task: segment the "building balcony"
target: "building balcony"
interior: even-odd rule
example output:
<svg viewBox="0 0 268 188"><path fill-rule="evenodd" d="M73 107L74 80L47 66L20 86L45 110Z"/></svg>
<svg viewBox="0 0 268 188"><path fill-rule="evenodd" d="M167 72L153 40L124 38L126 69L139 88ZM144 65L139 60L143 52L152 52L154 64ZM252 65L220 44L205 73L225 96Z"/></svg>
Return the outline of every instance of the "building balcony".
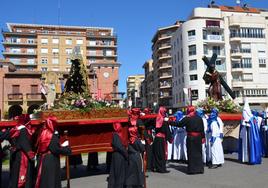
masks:
<svg viewBox="0 0 268 188"><path fill-rule="evenodd" d="M204 41L207 43L214 43L212 44L216 43L216 44L220 43L224 43L224 37L221 35L207 35L203 36Z"/></svg>
<svg viewBox="0 0 268 188"><path fill-rule="evenodd" d="M26 32L16 32L4 31L2 30L3 37L4 36L31 36L31 37L35 36L36 38L37 34L36 33Z"/></svg>
<svg viewBox="0 0 268 188"><path fill-rule="evenodd" d="M159 89L160 88L161 89L167 89L172 88L172 85L171 84L167 84L165 85L160 85Z"/></svg>
<svg viewBox="0 0 268 188"><path fill-rule="evenodd" d="M37 56L37 53L35 52L28 52L20 51L22 52L16 51L4 51L2 54L5 56Z"/></svg>
<svg viewBox="0 0 268 188"><path fill-rule="evenodd" d="M172 78L172 74L170 73L171 74L165 73L163 74L159 74L159 79L167 79Z"/></svg>
<svg viewBox="0 0 268 188"><path fill-rule="evenodd" d="M172 66L171 62L167 62L169 63L162 63L159 67L159 69L167 69L172 68Z"/></svg>
<svg viewBox="0 0 268 188"><path fill-rule="evenodd" d="M37 46L37 43L36 42L32 43L20 42L18 42L4 41L2 42L3 46Z"/></svg>
<svg viewBox="0 0 268 188"><path fill-rule="evenodd" d="M168 59L172 58L170 54L162 54L161 57L160 55L158 59L160 60L164 59Z"/></svg>
<svg viewBox="0 0 268 188"><path fill-rule="evenodd" d="M93 49L98 48L117 48L117 45L107 45L103 44L89 45L88 43L87 48L95 48Z"/></svg>
<svg viewBox="0 0 268 188"><path fill-rule="evenodd" d="M8 99L8 101L23 101L23 94L21 93L12 93L7 95Z"/></svg>
<svg viewBox="0 0 268 188"><path fill-rule="evenodd" d="M44 101L45 99L41 93L26 93L26 100L29 101Z"/></svg>
<svg viewBox="0 0 268 188"><path fill-rule="evenodd" d="M244 84L245 83L241 80L243 79L239 79L235 80L233 78L232 83L232 87L235 88L243 88Z"/></svg>
<svg viewBox="0 0 268 188"><path fill-rule="evenodd" d="M236 50L231 50L231 57L234 58L242 58L242 54L240 50L238 49L234 49Z"/></svg>
<svg viewBox="0 0 268 188"><path fill-rule="evenodd" d="M111 33L104 35L99 35L101 34L95 35L96 34L87 33L86 37L89 38L94 39L92 38L97 39L95 38L100 38L105 39L103 38L112 39L116 39L117 37L117 35L115 34L109 34Z"/></svg>
<svg viewBox="0 0 268 188"><path fill-rule="evenodd" d="M102 53L94 54L96 53L89 53L88 52L87 57L112 57L113 58L118 56L115 54L106 54L106 55Z"/></svg>

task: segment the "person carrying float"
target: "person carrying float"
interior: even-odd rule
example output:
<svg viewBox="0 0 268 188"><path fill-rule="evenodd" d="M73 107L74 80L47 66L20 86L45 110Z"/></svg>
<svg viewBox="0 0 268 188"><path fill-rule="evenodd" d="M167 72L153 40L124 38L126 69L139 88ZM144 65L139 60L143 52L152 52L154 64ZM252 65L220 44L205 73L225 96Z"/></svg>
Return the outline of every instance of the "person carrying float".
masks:
<svg viewBox="0 0 268 188"><path fill-rule="evenodd" d="M10 179L8 187L11 188L32 188L34 179L33 180L34 172L34 164L35 154L32 149L32 144L31 142L33 131L30 126L30 118L28 114L23 114L15 118L17 121L17 125L10 130L9 135L9 140L11 145L10 166Z"/></svg>
<svg viewBox="0 0 268 188"><path fill-rule="evenodd" d="M44 126L41 131L37 141L37 153L38 157L37 166L37 176L35 186L35 188L61 188L61 174L60 159L60 155L71 155L71 150L69 146L69 142L67 140L61 145L60 142L59 136L57 131L55 131L56 121L56 117L49 117L44 121Z"/></svg>

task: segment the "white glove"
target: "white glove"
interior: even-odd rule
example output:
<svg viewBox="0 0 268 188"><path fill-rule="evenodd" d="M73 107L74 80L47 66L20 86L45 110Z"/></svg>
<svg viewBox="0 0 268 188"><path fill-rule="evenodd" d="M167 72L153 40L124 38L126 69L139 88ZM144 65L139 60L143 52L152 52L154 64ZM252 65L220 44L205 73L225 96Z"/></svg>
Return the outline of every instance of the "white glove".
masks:
<svg viewBox="0 0 268 188"><path fill-rule="evenodd" d="M57 131L55 131L54 134L57 135L60 133Z"/></svg>
<svg viewBox="0 0 268 188"><path fill-rule="evenodd" d="M146 114L142 112L141 111L140 115L143 116Z"/></svg>
<svg viewBox="0 0 268 188"><path fill-rule="evenodd" d="M60 145L63 147L69 146L69 141L65 140L67 141L63 141L65 142Z"/></svg>
<svg viewBox="0 0 268 188"><path fill-rule="evenodd" d="M20 130L26 127L23 125L21 125L16 128L19 130Z"/></svg>
<svg viewBox="0 0 268 188"><path fill-rule="evenodd" d="M170 118L166 117L165 116L164 121L169 121L169 119Z"/></svg>
<svg viewBox="0 0 268 188"><path fill-rule="evenodd" d="M266 132L268 130L268 126L263 126L263 128Z"/></svg>
<svg viewBox="0 0 268 188"><path fill-rule="evenodd" d="M141 140L141 142L144 146L145 144L145 140Z"/></svg>

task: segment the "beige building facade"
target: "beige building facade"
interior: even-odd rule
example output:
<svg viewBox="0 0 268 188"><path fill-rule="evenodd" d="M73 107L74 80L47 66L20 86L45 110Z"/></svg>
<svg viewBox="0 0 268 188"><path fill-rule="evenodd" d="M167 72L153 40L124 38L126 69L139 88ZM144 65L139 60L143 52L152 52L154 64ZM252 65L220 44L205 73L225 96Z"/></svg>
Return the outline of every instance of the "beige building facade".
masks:
<svg viewBox="0 0 268 188"><path fill-rule="evenodd" d="M4 39L2 43L4 50L2 54L5 62L11 62L16 68L16 72L9 72L10 69L2 67L2 79L4 79L1 91L2 95L2 102L1 109L2 117L5 115L11 117L9 112L11 107L15 105L18 109L20 107L25 114L33 103L26 103L27 96L31 98L38 96L38 101L33 105L38 106L44 102L40 89L40 85L46 73L54 71L57 75L57 85L56 89L57 93L61 93L61 84L65 81L70 70L72 53L74 48L79 46L83 61L87 68L89 77L90 92L94 98L119 101L123 97L118 93L119 71L120 64L117 61L117 36L112 28L98 27L70 26L47 25L29 24L7 23L7 30L3 30L2 34ZM15 97L19 96L20 101L10 100Z"/></svg>

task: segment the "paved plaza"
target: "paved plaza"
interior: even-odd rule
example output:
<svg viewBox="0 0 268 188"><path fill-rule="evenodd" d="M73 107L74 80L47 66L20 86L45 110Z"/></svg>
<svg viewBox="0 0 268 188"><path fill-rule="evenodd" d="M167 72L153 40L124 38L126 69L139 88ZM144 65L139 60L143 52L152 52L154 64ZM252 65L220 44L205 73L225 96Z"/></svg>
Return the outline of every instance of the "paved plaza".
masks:
<svg viewBox="0 0 268 188"><path fill-rule="evenodd" d="M260 165L251 166L251 165L240 164L237 160L237 154L233 154L231 155L225 155L225 163L223 167L216 169L211 169L205 168L205 173L201 175L186 175L186 165L179 163L169 163L168 168L171 172L167 174L151 173L146 173L150 176L147 179L147 188L192 188L196 187L201 188L268 188L268 158L263 159L263 163ZM105 171L105 165L100 165L100 171L92 172L86 172L86 166L80 166L76 168L71 167L71 174L73 178L71 180L71 188L107 188L107 180L108 175ZM7 185L8 179L8 173L5 169L4 174L4 180L3 185ZM106 156L100 155L99 157L100 161L104 161ZM66 185L66 181L61 182L64 188ZM86 161L83 162L86 164Z"/></svg>

